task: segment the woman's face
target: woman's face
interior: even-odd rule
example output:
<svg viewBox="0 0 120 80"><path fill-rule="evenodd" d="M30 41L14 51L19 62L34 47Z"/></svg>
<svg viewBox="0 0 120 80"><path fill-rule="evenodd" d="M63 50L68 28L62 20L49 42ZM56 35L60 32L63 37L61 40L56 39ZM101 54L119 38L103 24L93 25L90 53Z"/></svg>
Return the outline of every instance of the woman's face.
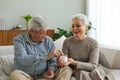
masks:
<svg viewBox="0 0 120 80"><path fill-rule="evenodd" d="M41 29L38 31L31 29L30 30L31 38L33 42L37 42L41 41L45 38L46 34L47 29L46 31L46 29Z"/></svg>
<svg viewBox="0 0 120 80"><path fill-rule="evenodd" d="M82 22L84 21L77 18L76 18L72 20L72 24L71 31L73 32L74 36L78 38L83 36L83 34L84 36L87 29L87 25L86 25Z"/></svg>

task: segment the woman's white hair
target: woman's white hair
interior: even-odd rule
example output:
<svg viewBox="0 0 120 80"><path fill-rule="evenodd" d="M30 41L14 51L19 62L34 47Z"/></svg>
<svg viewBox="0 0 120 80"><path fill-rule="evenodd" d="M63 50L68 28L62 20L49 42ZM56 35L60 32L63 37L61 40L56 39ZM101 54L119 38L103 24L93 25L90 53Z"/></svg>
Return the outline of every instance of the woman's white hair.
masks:
<svg viewBox="0 0 120 80"><path fill-rule="evenodd" d="M80 14L73 15L72 19L79 18L77 19L83 20L83 24L88 24L88 19L86 15L79 13Z"/></svg>
<svg viewBox="0 0 120 80"><path fill-rule="evenodd" d="M31 28L38 31L41 29L49 27L48 26L46 19L41 16L35 16L37 17L32 17L28 23L28 27L29 31Z"/></svg>

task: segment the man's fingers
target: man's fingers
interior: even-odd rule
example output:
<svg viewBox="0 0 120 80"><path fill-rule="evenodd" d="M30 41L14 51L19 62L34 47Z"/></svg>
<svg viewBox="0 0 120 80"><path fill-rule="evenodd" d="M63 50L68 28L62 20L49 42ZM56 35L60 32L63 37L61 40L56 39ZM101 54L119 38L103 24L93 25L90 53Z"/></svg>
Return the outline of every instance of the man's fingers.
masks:
<svg viewBox="0 0 120 80"><path fill-rule="evenodd" d="M58 50L58 51L60 55L61 56L65 54L62 52L62 51Z"/></svg>
<svg viewBox="0 0 120 80"><path fill-rule="evenodd" d="M58 50L55 54L56 57L59 57L61 54Z"/></svg>
<svg viewBox="0 0 120 80"><path fill-rule="evenodd" d="M53 56L58 57L64 55L64 53L62 51L58 50L54 50L52 53Z"/></svg>

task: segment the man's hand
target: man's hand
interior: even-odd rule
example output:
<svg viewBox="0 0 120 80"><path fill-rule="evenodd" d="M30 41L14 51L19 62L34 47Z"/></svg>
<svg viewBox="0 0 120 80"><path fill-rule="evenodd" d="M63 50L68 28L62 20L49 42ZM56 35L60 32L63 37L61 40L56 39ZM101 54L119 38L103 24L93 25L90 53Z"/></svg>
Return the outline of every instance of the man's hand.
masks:
<svg viewBox="0 0 120 80"><path fill-rule="evenodd" d="M50 69L47 69L49 70L44 73L44 77L49 80L51 80L54 76L54 70Z"/></svg>
<svg viewBox="0 0 120 80"><path fill-rule="evenodd" d="M55 50L48 55L48 56L50 59L54 57L58 57L64 54L62 52L58 50Z"/></svg>

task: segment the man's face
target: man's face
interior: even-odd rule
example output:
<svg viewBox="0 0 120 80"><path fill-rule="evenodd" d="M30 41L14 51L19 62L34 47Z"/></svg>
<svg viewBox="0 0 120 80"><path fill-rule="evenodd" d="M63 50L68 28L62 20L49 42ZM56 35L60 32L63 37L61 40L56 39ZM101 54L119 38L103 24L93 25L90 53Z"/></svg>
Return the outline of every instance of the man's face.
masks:
<svg viewBox="0 0 120 80"><path fill-rule="evenodd" d="M30 29L31 38L33 42L37 42L41 41L45 38L46 34L46 31L48 30L44 29L40 29L39 31L33 30L35 29Z"/></svg>

